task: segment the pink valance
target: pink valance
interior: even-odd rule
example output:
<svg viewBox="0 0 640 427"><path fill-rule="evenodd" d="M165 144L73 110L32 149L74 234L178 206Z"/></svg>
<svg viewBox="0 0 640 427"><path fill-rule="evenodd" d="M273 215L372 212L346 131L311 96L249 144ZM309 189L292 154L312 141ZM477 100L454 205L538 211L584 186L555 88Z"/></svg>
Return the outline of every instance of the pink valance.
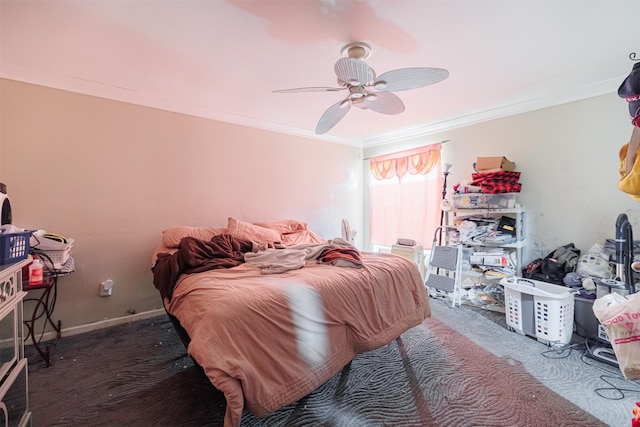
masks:
<svg viewBox="0 0 640 427"><path fill-rule="evenodd" d="M427 146L382 156L375 157L370 160L370 169L373 177L377 180L392 179L395 175L400 181L407 172L412 175L421 174L428 174L433 168L439 164L440 159L441 143L438 143Z"/></svg>

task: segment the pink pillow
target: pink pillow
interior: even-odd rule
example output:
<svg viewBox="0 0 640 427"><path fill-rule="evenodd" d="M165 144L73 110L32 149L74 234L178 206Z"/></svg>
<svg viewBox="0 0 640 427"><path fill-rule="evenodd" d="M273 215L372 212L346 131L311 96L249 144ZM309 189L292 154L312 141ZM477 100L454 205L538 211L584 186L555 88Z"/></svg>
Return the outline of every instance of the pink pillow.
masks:
<svg viewBox="0 0 640 427"><path fill-rule="evenodd" d="M327 240L319 236L310 230L303 230L295 232L282 235L282 244L288 247L303 244L326 243Z"/></svg>
<svg viewBox="0 0 640 427"><path fill-rule="evenodd" d="M251 241L258 243L272 243L281 241L280 233L274 230L246 222L230 217L228 218L227 233L236 238Z"/></svg>
<svg viewBox="0 0 640 427"><path fill-rule="evenodd" d="M200 227L180 226L166 229L163 231L162 242L163 246L170 248L178 248L182 238L187 237L194 237L201 240L209 241L215 235L227 233L227 229L219 227Z"/></svg>
<svg viewBox="0 0 640 427"><path fill-rule="evenodd" d="M282 234L297 232L303 230L307 230L307 224L301 221L289 219L284 220L264 222L258 222L252 223L255 225L275 230Z"/></svg>

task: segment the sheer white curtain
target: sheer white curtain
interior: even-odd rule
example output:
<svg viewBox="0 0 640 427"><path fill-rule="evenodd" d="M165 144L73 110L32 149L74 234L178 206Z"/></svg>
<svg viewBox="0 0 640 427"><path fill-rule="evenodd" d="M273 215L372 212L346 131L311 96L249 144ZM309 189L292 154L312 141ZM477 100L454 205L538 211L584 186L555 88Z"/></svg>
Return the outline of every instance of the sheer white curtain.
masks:
<svg viewBox="0 0 640 427"><path fill-rule="evenodd" d="M435 230L439 226L440 216L440 204L442 196L442 180L440 154L441 144L435 144L427 146L370 159L370 170L373 178L370 185L371 243L375 245L392 246L399 237L413 239L421 243L426 249L431 248Z"/></svg>

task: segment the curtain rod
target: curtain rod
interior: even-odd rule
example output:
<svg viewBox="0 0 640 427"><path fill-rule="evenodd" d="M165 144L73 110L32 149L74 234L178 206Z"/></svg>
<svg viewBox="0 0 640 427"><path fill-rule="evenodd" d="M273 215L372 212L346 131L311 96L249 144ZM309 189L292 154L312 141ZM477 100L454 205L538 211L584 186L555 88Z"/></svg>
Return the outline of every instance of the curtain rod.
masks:
<svg viewBox="0 0 640 427"><path fill-rule="evenodd" d="M433 145L440 144L444 144L451 141L450 139L446 139L448 140L444 140L425 145L412 148L408 148L408 149L397 152L396 153L392 152L385 154L380 154L375 156L362 158L364 159L362 160L369 160L373 157L377 157L389 155L398 153L402 153L404 151L408 151L418 149L423 147L427 147Z"/></svg>

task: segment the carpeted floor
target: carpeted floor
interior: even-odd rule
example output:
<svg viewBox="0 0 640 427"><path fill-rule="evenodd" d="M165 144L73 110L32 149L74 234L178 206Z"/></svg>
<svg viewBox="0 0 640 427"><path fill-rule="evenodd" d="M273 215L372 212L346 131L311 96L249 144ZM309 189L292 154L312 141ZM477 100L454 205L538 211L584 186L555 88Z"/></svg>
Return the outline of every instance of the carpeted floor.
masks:
<svg viewBox="0 0 640 427"><path fill-rule="evenodd" d="M242 426L601 426L630 426L632 404L640 397L636 383L615 389L629 388L623 399L613 400L594 393L595 388L608 386L598 383L603 368L583 362L576 351L563 358L544 357L549 348L532 339L507 331L500 323L501 317L467 307L452 309L440 301L432 300L433 317L402 335L400 339L378 349L358 356L348 367L311 394L263 419L245 413ZM80 335L65 337L57 341L52 365L45 368L32 347L25 348L29 360L29 400L34 426L221 426L225 408L224 397L215 390L187 356L168 318L163 316Z"/></svg>

